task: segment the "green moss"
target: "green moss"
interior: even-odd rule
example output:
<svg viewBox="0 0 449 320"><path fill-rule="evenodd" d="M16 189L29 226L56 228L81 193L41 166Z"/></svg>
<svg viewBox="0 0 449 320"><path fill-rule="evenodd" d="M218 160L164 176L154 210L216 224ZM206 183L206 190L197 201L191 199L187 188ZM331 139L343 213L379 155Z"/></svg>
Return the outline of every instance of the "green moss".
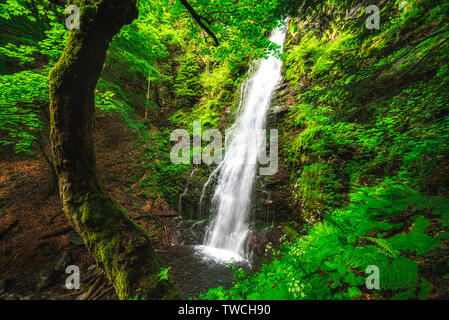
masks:
<svg viewBox="0 0 449 320"><path fill-rule="evenodd" d="M92 97L105 60L107 47L113 36L124 24L132 21L136 13L135 1L126 1L116 5L109 1L81 1L81 28L70 32L65 48L60 59L50 73L51 135L55 165L59 178L60 188L66 214L84 241L89 251L114 285L120 299L128 299L147 277L153 279L153 275L158 273L162 264L153 249L151 240L145 231L130 220L123 208L107 194L97 175L92 139L94 103ZM142 287L145 295L152 298L158 298L168 292L175 292L173 284L169 281L162 291L159 284L151 283L147 286Z"/></svg>

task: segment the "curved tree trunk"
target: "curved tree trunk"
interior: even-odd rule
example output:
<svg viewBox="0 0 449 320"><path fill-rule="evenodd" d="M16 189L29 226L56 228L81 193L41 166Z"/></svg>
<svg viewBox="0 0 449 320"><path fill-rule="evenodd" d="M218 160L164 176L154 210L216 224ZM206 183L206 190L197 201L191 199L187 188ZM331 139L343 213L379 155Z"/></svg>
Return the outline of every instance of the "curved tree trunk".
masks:
<svg viewBox="0 0 449 320"><path fill-rule="evenodd" d="M124 25L132 22L137 16L136 0L81 0L80 5L80 29L71 31L61 57L50 73L50 106L51 136L53 159L59 182L59 190L65 214L84 241L89 251L95 258L99 266L104 269L107 275L112 282L120 299L126 299L134 295L137 289L142 289L141 294L151 299L166 299L177 298L177 292L172 282L168 280L160 280L158 275L162 267L162 263L154 251L151 240L145 230L130 220L125 211L105 190L98 176L96 167L92 133L93 129L94 99L94 91L104 63L108 47L113 37Z"/></svg>

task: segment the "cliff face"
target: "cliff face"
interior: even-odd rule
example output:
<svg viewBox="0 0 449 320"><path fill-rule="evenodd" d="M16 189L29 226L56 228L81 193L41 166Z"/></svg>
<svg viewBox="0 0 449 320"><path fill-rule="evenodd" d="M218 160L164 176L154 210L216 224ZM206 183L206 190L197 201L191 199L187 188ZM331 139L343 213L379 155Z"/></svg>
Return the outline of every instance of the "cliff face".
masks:
<svg viewBox="0 0 449 320"><path fill-rule="evenodd" d="M414 4L405 2L400 5L383 2L380 29L367 29L366 22L370 15L364 13L366 8L360 5L346 11L330 6L291 20L285 49L284 82L273 103L282 117L271 115L282 133L281 154L286 165L289 205L302 221L312 224L322 218L323 214L348 203L348 194L359 187L375 185L385 179L401 180L420 190L433 194L447 195L447 148L443 147L442 139L448 134L444 124L447 118L448 97L442 86L447 80L447 48L444 44L446 32L437 26L445 18L441 15L445 8L432 5L431 1L423 1ZM437 147L432 152L424 145Z"/></svg>

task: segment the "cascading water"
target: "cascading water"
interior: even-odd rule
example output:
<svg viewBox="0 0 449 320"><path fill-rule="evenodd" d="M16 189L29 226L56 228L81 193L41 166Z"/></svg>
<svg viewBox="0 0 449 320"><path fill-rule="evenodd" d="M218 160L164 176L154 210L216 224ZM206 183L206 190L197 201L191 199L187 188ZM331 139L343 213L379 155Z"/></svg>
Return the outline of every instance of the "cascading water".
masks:
<svg viewBox="0 0 449 320"><path fill-rule="evenodd" d="M213 174L218 174L218 181L212 199L212 212L216 214L208 229L201 251L225 260L232 258L242 261L245 254L244 246L248 231L248 220L254 183L256 177L257 163L258 156L265 144L260 142L266 139L265 132L267 113L274 90L281 78L281 60L273 56L268 58L260 61L254 72L244 84L239 109L239 114L237 120L231 128L231 133L226 144L227 148L225 156ZM286 33L287 26L285 25L274 30L269 39L282 48Z"/></svg>

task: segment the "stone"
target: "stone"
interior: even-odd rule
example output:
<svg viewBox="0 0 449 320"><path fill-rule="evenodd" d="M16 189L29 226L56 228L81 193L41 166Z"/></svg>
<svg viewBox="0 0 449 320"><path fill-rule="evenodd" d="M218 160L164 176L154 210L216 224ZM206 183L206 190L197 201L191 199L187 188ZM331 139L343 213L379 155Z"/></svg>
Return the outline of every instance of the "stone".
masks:
<svg viewBox="0 0 449 320"><path fill-rule="evenodd" d="M270 112L270 114L275 114L277 115L282 114L290 110L290 106L286 105L281 106L277 105L275 106L274 106Z"/></svg>
<svg viewBox="0 0 449 320"><path fill-rule="evenodd" d="M69 253L68 251L64 251L55 261L54 263L54 267L53 267L55 271L64 272L66 268L70 263L71 262L71 258Z"/></svg>
<svg viewBox="0 0 449 320"><path fill-rule="evenodd" d="M36 247L39 254L46 257L51 257L55 255L57 251L57 248L54 242L53 241L45 240L46 241L41 241L36 244Z"/></svg>
<svg viewBox="0 0 449 320"><path fill-rule="evenodd" d="M53 268L46 268L48 269L44 269L40 274L36 285L37 290L40 290L48 287L53 283L56 278L56 274Z"/></svg>
<svg viewBox="0 0 449 320"><path fill-rule="evenodd" d="M17 225L19 221L17 218L10 216L6 216L0 225L0 241L6 234L6 233Z"/></svg>
<svg viewBox="0 0 449 320"><path fill-rule="evenodd" d="M75 232L74 231L70 233L68 239L68 243L73 246L84 246L84 243L80 236Z"/></svg>
<svg viewBox="0 0 449 320"><path fill-rule="evenodd" d="M7 281L4 279L0 278L0 294L1 294L6 290L7 286Z"/></svg>
<svg viewBox="0 0 449 320"><path fill-rule="evenodd" d="M88 267L87 272L89 275L94 273L96 270L97 269L97 265L92 265Z"/></svg>

